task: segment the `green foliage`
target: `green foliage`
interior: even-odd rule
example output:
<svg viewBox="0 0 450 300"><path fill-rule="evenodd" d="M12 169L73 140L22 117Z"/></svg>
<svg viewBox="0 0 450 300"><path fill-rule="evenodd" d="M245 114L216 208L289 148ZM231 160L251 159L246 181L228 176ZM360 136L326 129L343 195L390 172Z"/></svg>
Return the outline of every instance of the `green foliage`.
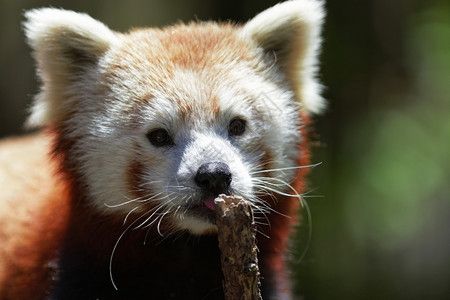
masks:
<svg viewBox="0 0 450 300"><path fill-rule="evenodd" d="M450 75L450 4L442 1L401 12L407 16L396 21L401 23L384 25L390 30L402 32L395 55L389 52L389 47L367 54L363 44L352 44L349 48L368 59L360 78L367 77L366 99L357 99L354 92L331 90L333 111L320 122L328 122L325 132L327 148L318 150L315 159L324 161L324 165L314 170L314 183L322 187L317 191L326 198L309 200L313 218L313 243L304 264L299 267L300 290L310 299L447 299L450 295L449 287L450 243L449 234L450 222ZM334 77L342 88L354 77L336 70L326 77L331 79L330 86L335 88ZM386 43L378 31L375 45ZM335 44L331 43L325 51L332 52ZM396 64L400 64L400 71L392 71Z"/></svg>

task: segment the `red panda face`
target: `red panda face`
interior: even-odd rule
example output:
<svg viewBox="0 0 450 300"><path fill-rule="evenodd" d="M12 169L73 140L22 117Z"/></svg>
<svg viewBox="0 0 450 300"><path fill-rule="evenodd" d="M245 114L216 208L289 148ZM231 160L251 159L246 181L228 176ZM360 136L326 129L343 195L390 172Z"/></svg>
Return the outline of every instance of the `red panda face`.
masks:
<svg viewBox="0 0 450 300"><path fill-rule="evenodd" d="M125 218L137 214L137 227L155 227L162 231L186 230L197 235L215 231L213 198L222 193L242 196L252 204L256 215L263 216L277 209L262 201L263 197L286 193L294 179L300 140L300 113L318 112L322 104L315 76L316 53L319 41L318 35L322 14L319 2L294 2L272 8L272 13L264 12L242 27L210 23L178 25L162 29L140 29L123 35L113 32L100 23L85 15L51 9L36 10L28 13L29 21L25 25L29 42L35 53L44 87L35 102L28 124L51 127L57 131L60 142L70 146L65 157L74 178L86 188L86 197L94 210Z"/></svg>
<svg viewBox="0 0 450 300"><path fill-rule="evenodd" d="M106 213L126 215L131 212L141 214L142 227L171 224L169 230L186 230L198 234L215 231L213 199L222 193L242 196L253 204L256 214L262 217L273 209L261 200L261 196L271 192L262 186L268 184L277 191L279 176L289 183L293 178L293 171L267 172L262 170L294 167L298 156L299 126L298 106L293 93L284 84L271 80L271 65L259 62L254 51L228 27L222 28L210 25L194 28L170 28L165 32L139 31L132 34L102 60L97 75L99 79L88 97L100 107L92 111L78 111L69 120L79 125L89 114L88 122L77 126L87 130L74 138L84 153L75 164L82 165L94 206ZM210 36L218 40L213 44Z"/></svg>

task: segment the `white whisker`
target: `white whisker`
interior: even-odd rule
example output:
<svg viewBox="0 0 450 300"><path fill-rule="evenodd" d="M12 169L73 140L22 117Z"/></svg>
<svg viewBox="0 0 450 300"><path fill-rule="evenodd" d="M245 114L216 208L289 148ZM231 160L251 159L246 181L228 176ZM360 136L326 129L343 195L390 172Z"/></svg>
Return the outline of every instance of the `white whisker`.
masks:
<svg viewBox="0 0 450 300"><path fill-rule="evenodd" d="M125 225L128 218L132 213L140 207L141 206L138 206L129 211L125 217L122 225Z"/></svg>
<svg viewBox="0 0 450 300"><path fill-rule="evenodd" d="M264 237L268 239L270 239L270 236L269 236L265 234L261 231L257 229L256 232L263 236Z"/></svg>
<svg viewBox="0 0 450 300"><path fill-rule="evenodd" d="M110 256L109 267L109 273L111 282L115 290L118 290L118 288L114 281L112 269L113 260L115 252L119 243L127 231L140 219L146 215L144 214L131 223L122 233L117 240L113 248Z"/></svg>
<svg viewBox="0 0 450 300"><path fill-rule="evenodd" d="M322 164L322 162L319 162L319 163L302 166L298 166L290 167L279 168L263 170L255 171L249 173L252 175L262 173L272 172L279 171L293 170L298 169L309 168L313 168L318 166Z"/></svg>
<svg viewBox="0 0 450 300"><path fill-rule="evenodd" d="M136 230L143 227L145 228L151 226L156 219L151 222L150 223L146 225L145 224L150 220L157 214L160 209L164 207L164 203L162 203L155 207L151 210L148 212L151 212L151 215L148 217L140 224L134 228L132 229L135 230ZM143 226L145 225L145 227Z"/></svg>
<svg viewBox="0 0 450 300"><path fill-rule="evenodd" d="M298 261L298 263L302 261L306 255L310 247L311 242L312 238L312 217L310 209L306 201L302 199L302 196L300 196L301 202L306 211L307 215L308 223L308 231L307 240L305 248L302 252L300 256L297 261Z"/></svg>
<svg viewBox="0 0 450 300"><path fill-rule="evenodd" d="M165 213L161 216L157 226L157 230L160 236L163 237L165 236L161 233L160 229L160 226L161 222L165 215L166 215L170 212L167 212Z"/></svg>

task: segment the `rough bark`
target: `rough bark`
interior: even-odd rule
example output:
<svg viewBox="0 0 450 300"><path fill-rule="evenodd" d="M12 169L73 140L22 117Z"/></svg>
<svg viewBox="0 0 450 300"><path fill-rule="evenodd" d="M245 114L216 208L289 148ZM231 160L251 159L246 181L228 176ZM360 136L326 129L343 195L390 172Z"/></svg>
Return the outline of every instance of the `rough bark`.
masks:
<svg viewBox="0 0 450 300"><path fill-rule="evenodd" d="M221 253L221 261L224 278L223 285L226 300L247 299L261 299L259 273L255 232L255 226L252 208L248 203L240 197L220 195L215 201L219 246Z"/></svg>

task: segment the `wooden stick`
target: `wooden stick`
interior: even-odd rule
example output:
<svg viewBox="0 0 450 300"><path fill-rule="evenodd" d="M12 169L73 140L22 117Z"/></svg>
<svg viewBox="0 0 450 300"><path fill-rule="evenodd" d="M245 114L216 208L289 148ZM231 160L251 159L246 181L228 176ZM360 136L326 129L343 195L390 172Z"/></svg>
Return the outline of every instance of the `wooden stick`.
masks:
<svg viewBox="0 0 450 300"><path fill-rule="evenodd" d="M248 300L261 299L259 273L255 232L256 234L252 208L248 203L240 197L220 195L215 201L216 213L216 222L218 229L218 234L219 246L221 253L221 261L224 278L223 285L226 300L236 300L244 299Z"/></svg>

